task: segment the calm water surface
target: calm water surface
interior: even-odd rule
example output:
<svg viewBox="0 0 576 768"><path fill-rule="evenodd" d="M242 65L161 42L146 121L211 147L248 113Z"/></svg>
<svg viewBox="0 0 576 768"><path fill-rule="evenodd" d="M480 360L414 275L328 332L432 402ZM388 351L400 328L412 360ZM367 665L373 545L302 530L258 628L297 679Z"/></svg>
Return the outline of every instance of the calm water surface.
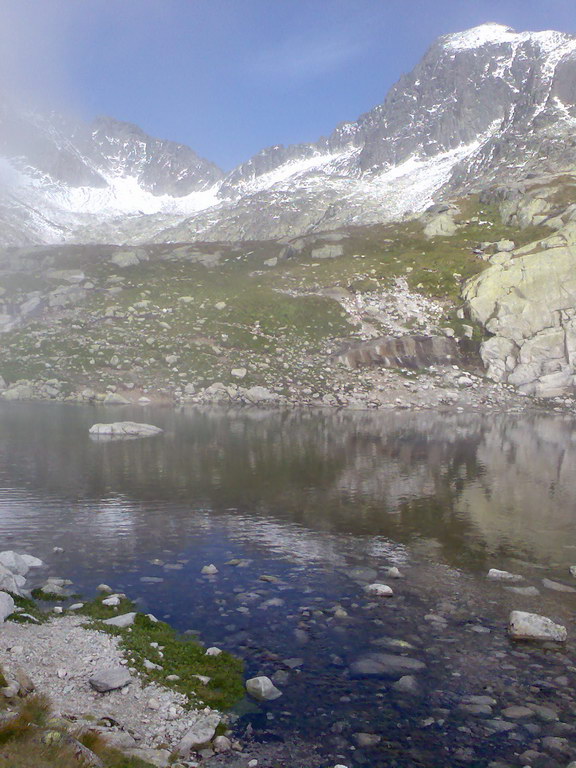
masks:
<svg viewBox="0 0 576 768"><path fill-rule="evenodd" d="M197 629L203 642L229 649L245 658L248 674L273 674L284 696L269 704L239 703L237 729L242 734L248 725L261 741L294 738L313 741L333 764L412 766L487 766L494 760L520 766L526 749L540 752L543 766L565 766L574 755L573 643L561 650L510 645L505 630L511 608L541 612L573 629L576 594L545 588L543 577L571 584L567 566L576 563L576 422L565 416L508 416L444 413L395 413L123 408L8 403L0 405L0 533L3 547L30 552L47 561L50 574L73 579L77 590L90 596L102 580L126 592L145 608L182 630ZM412 693L398 691L392 678L356 678L352 664L369 653L403 653L426 664ZM129 441L95 442L87 434L94 421L142 420L165 428L160 437ZM489 567L510 569L541 590L538 597L520 596L484 578ZM504 731L501 709L524 702L553 708L559 721L530 717ZM363 590L371 580L389 582L396 592L393 599L373 603ZM461 707L473 694L492 697L491 712L472 713ZM358 746L358 731L373 734L381 740L373 746ZM212 562L220 569L217 577L200 576L201 567ZM385 576L389 566L397 566L405 578L392 581ZM245 561L239 566L224 565L232 557ZM553 750L547 736L560 739Z"/></svg>

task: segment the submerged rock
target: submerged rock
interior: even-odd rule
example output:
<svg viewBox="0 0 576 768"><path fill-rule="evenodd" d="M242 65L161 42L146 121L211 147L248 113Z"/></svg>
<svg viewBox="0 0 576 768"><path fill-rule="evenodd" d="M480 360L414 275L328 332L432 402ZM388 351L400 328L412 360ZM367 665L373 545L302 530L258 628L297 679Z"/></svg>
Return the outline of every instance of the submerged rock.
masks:
<svg viewBox="0 0 576 768"><path fill-rule="evenodd" d="M543 578L542 581L543 586L554 591L572 593L576 592L576 588L566 585L562 583L553 581L547 578Z"/></svg>
<svg viewBox="0 0 576 768"><path fill-rule="evenodd" d="M353 677L379 677L393 679L399 679L404 676L425 669L426 665L422 662L410 657L381 653L372 653L362 657L350 665L350 671Z"/></svg>
<svg viewBox="0 0 576 768"><path fill-rule="evenodd" d="M510 615L509 624L509 634L514 639L565 642L567 638L567 631L565 627L554 622L550 619L536 614L519 611L512 611Z"/></svg>
<svg viewBox="0 0 576 768"><path fill-rule="evenodd" d="M123 422L103 423L94 424L89 430L89 434L94 437L117 438L129 438L150 436L162 433L162 429L153 425L128 421Z"/></svg>

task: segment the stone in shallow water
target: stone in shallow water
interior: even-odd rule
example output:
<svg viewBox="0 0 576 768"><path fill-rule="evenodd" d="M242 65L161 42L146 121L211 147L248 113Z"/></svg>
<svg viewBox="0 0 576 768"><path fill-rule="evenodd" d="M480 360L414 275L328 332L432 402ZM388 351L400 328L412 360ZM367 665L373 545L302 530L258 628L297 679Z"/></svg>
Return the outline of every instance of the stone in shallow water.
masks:
<svg viewBox="0 0 576 768"><path fill-rule="evenodd" d="M351 578L357 581L373 581L377 576L377 572L375 569L368 567L358 566L346 570L345 574Z"/></svg>
<svg viewBox="0 0 576 768"><path fill-rule="evenodd" d="M510 613L509 626L509 634L514 639L518 639L565 642L567 638L567 631L565 627L554 622L550 619L536 614L519 611L513 611Z"/></svg>
<svg viewBox="0 0 576 768"><path fill-rule="evenodd" d="M409 657L390 654L376 653L365 655L350 665L350 671L353 677L379 677L391 679L399 679L405 675L423 670L426 666L423 662Z"/></svg>
<svg viewBox="0 0 576 768"><path fill-rule="evenodd" d="M514 705L506 708L502 710L502 714L505 718L513 720L530 718L534 716L534 712L530 709L526 707L518 705Z"/></svg>
<svg viewBox="0 0 576 768"><path fill-rule="evenodd" d="M396 682L391 686L396 690L402 693L413 695L418 695L420 692L419 686L416 678L412 675L404 675Z"/></svg>
<svg viewBox="0 0 576 768"><path fill-rule="evenodd" d="M503 570L493 568L488 571L487 578L491 580L503 581L512 582L516 582L523 581L524 577L520 575L511 573Z"/></svg>
<svg viewBox="0 0 576 768"><path fill-rule="evenodd" d="M549 589L560 592L574 593L576 592L576 588L545 578L543 578L542 581L543 586Z"/></svg>
<svg viewBox="0 0 576 768"><path fill-rule="evenodd" d="M98 670L89 680L90 685L98 692L105 692L118 689L128 685L131 681L130 673L126 667L118 665L119 666L110 667Z"/></svg>
<svg viewBox="0 0 576 768"><path fill-rule="evenodd" d="M504 588L519 595L528 596L538 596L540 593L538 589L534 586L520 587L508 586Z"/></svg>
<svg viewBox="0 0 576 768"><path fill-rule="evenodd" d="M246 681L246 689L249 694L255 698L262 701L267 700L273 700L280 697L283 693L278 689L277 689L269 678L265 676L257 676Z"/></svg>
<svg viewBox="0 0 576 768"><path fill-rule="evenodd" d="M361 748L374 746L380 742L382 737L377 734L362 732L358 732L353 735L353 738L356 744Z"/></svg>

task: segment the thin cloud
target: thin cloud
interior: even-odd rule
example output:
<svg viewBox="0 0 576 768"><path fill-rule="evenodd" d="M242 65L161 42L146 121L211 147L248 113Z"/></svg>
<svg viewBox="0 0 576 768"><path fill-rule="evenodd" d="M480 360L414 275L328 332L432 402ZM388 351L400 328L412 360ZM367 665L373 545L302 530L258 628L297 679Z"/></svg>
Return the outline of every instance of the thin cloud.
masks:
<svg viewBox="0 0 576 768"><path fill-rule="evenodd" d="M269 79L307 80L323 76L334 72L358 57L366 51L366 44L359 41L340 38L333 38L317 40L291 39L284 40L280 46L261 52L252 62L250 68L252 72L262 78Z"/></svg>

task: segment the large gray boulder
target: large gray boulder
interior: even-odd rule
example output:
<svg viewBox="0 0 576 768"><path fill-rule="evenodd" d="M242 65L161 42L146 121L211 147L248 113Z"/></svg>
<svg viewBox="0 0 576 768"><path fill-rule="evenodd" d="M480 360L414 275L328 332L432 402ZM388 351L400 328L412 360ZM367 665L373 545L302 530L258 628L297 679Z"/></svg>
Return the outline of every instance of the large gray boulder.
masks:
<svg viewBox="0 0 576 768"><path fill-rule="evenodd" d="M25 577L31 567L41 567L43 564L41 560L29 555L22 555L10 550L0 552L0 564L2 565L14 574Z"/></svg>

